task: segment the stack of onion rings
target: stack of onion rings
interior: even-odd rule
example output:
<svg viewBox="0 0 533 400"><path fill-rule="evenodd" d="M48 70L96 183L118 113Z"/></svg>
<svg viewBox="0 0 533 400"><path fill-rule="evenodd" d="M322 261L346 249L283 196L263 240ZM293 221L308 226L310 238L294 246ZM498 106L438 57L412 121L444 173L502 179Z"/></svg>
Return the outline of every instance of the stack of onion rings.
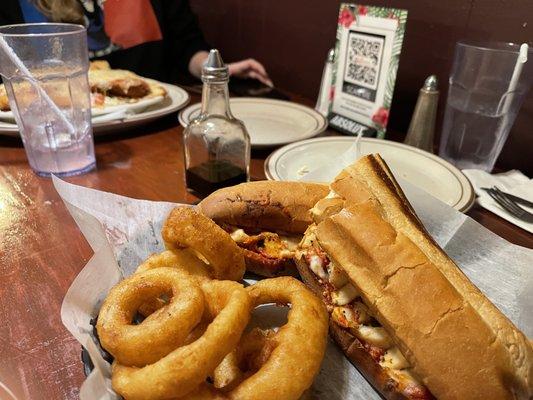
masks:
<svg viewBox="0 0 533 400"><path fill-rule="evenodd" d="M328 317L323 303L300 282L290 277L267 279L245 289L241 284L230 280L212 280L213 277L239 279L244 271L244 262L242 252L231 239L227 243L224 235L213 234L210 220L186 208L172 210L163 230L163 236L170 250L153 255L140 265L135 273L118 284L110 291L100 311L97 328L102 347L111 353L115 359L112 368L112 388L127 400L202 399L262 399L297 400L310 386L319 369L325 350L328 325ZM254 329L244 334L253 308L265 303L290 304L288 322L277 331ZM138 326L133 323L137 312L146 317Z"/></svg>

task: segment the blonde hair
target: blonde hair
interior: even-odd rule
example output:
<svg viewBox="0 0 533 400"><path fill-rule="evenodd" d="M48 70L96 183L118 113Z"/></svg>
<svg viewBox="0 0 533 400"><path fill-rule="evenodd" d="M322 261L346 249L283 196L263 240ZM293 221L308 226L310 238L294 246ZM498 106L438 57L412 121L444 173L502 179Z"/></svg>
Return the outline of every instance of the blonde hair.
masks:
<svg viewBox="0 0 533 400"><path fill-rule="evenodd" d="M63 22L84 24L84 14L82 6L78 0L32 0L36 7L48 18L55 22Z"/></svg>

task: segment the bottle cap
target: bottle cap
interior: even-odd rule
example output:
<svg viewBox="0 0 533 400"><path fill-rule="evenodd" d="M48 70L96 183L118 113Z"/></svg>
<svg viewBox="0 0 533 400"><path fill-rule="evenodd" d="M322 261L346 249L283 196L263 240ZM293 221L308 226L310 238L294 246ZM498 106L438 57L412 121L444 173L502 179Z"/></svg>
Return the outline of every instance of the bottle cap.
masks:
<svg viewBox="0 0 533 400"><path fill-rule="evenodd" d="M227 65L223 61L221 57L220 52L216 49L212 49L209 53L208 57L202 68L202 82L221 82L229 80L229 71Z"/></svg>

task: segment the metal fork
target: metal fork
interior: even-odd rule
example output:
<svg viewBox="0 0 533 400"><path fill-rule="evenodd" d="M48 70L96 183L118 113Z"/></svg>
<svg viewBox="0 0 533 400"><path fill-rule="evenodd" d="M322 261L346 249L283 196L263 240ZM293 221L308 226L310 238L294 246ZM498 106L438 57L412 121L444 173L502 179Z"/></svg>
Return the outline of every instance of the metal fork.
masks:
<svg viewBox="0 0 533 400"><path fill-rule="evenodd" d="M533 202L527 200L513 195L509 193L507 193L501 190L496 186L492 186L494 187L492 189L508 198L509 199L513 201L517 204L521 206L533 207Z"/></svg>
<svg viewBox="0 0 533 400"><path fill-rule="evenodd" d="M494 187L490 189L488 188L483 188L499 205L512 215L517 218L521 220L529 223L533 223L533 214L520 207L517 203L510 199L502 192Z"/></svg>

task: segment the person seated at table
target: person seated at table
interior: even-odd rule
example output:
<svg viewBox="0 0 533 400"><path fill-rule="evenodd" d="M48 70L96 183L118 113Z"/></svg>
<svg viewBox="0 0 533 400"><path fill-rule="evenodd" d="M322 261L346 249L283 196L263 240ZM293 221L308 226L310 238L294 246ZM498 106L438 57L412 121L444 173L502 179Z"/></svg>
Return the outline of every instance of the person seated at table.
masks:
<svg viewBox="0 0 533 400"><path fill-rule="evenodd" d="M188 0L12 0L2 0L0 11L0 25L42 22L64 22L81 24L87 28L89 55L90 59L103 59L108 61L113 68L130 70L140 75L162 81L173 83L189 74L199 79L202 66L207 57L210 47L205 41L197 20L190 7ZM228 64L230 74L242 78L254 78L268 85L272 83L263 65L252 58Z"/></svg>

